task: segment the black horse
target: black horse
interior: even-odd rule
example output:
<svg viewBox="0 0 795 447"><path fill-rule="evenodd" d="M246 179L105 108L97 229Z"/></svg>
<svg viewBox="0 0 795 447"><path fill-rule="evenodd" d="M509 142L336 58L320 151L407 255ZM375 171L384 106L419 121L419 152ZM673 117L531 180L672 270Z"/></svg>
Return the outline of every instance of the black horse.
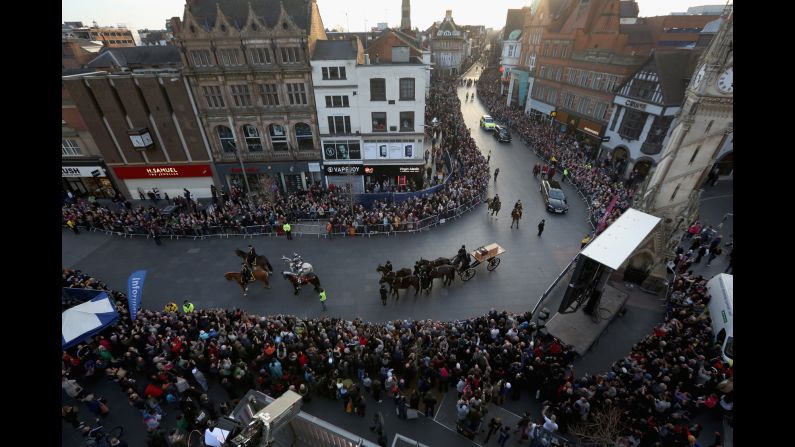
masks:
<svg viewBox="0 0 795 447"><path fill-rule="evenodd" d="M266 267L269 273L273 273L273 269L267 258L263 255L257 255L255 262L257 266L262 266ZM248 257L246 252L235 248L235 254L241 258L245 261Z"/></svg>
<svg viewBox="0 0 795 447"><path fill-rule="evenodd" d="M389 274L391 275L386 275L379 281L379 285L385 283L389 284L391 293L399 299L399 289L407 289L410 287L415 287L415 297L417 296L420 289L420 278L414 275L399 277Z"/></svg>
<svg viewBox="0 0 795 447"><path fill-rule="evenodd" d="M300 291L300 286L306 284L312 284L314 287L316 292L319 292L320 288L320 283L319 279L315 273L311 272L300 276L294 273L285 271L282 276L289 281L290 281L294 288L294 294L297 295Z"/></svg>
<svg viewBox="0 0 795 447"><path fill-rule="evenodd" d="M428 266L432 268L444 265L452 265L451 259L443 257L440 257L432 261L421 258L416 264L417 265L422 268Z"/></svg>
<svg viewBox="0 0 795 447"><path fill-rule="evenodd" d="M426 269L425 274L430 278L431 282L430 288L432 289L433 280L439 278L443 278L443 286L449 286L453 281L455 277L456 268L451 265L442 265L440 266Z"/></svg>

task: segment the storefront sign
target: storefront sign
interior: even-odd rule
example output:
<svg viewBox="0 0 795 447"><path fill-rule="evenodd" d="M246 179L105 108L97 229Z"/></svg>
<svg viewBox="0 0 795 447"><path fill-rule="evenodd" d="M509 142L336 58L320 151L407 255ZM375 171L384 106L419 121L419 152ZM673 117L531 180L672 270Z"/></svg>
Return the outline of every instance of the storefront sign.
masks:
<svg viewBox="0 0 795 447"><path fill-rule="evenodd" d="M635 109L643 111L645 111L647 105L644 103L639 102L631 100L629 100L629 99L625 101L625 106Z"/></svg>
<svg viewBox="0 0 795 447"><path fill-rule="evenodd" d="M413 159L420 158L422 154L417 153L417 143L405 141L407 142L387 142L363 143L365 159Z"/></svg>
<svg viewBox="0 0 795 447"><path fill-rule="evenodd" d="M107 177L106 172L99 166L72 166L68 167L62 167L62 177Z"/></svg>
<svg viewBox="0 0 795 447"><path fill-rule="evenodd" d="M146 166L124 167L114 167L115 174L121 179L165 178L190 177L212 177L212 172L209 165L180 165L178 166Z"/></svg>
<svg viewBox="0 0 795 447"><path fill-rule="evenodd" d="M599 137L602 130L603 126L593 122L583 119L581 119L577 127L577 129L594 136Z"/></svg>
<svg viewBox="0 0 795 447"><path fill-rule="evenodd" d="M367 175L395 175L418 174L422 173L423 165L410 165L406 166L384 165L380 166L364 166L364 173Z"/></svg>
<svg viewBox="0 0 795 447"><path fill-rule="evenodd" d="M324 165L324 171L325 175L330 176L358 175L361 175L363 166L361 165Z"/></svg>
<svg viewBox="0 0 795 447"><path fill-rule="evenodd" d="M321 170L320 163L310 163L312 162L308 163L308 171L311 172L321 172Z"/></svg>

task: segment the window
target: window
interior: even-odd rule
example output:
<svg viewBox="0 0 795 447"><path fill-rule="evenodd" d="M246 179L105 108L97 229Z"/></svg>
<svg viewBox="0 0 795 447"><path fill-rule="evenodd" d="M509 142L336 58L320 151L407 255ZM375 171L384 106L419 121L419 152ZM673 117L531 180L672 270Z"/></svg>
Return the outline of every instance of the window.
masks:
<svg viewBox="0 0 795 447"><path fill-rule="evenodd" d="M604 77L605 77L603 73L594 73L594 75L591 79L590 86L591 89L597 90L601 90L604 82Z"/></svg>
<svg viewBox="0 0 795 447"><path fill-rule="evenodd" d="M251 48L250 51L251 59L252 63L258 65L271 64L272 62L269 49L265 48Z"/></svg>
<svg viewBox="0 0 795 447"><path fill-rule="evenodd" d="M543 65L540 67L539 76L541 79L546 78L546 73L547 67Z"/></svg>
<svg viewBox="0 0 795 447"><path fill-rule="evenodd" d="M242 65L242 61L239 50L235 49L223 49L219 51L220 53L222 64L225 66L237 66Z"/></svg>
<svg viewBox="0 0 795 447"><path fill-rule="evenodd" d="M646 114L632 109L626 109L619 131L620 136L628 140L638 140L646 120Z"/></svg>
<svg viewBox="0 0 795 447"><path fill-rule="evenodd" d="M560 66L556 69L555 78L556 81L561 81L562 78L563 68L564 67Z"/></svg>
<svg viewBox="0 0 795 447"><path fill-rule="evenodd" d="M582 97L579 103L576 111L582 114L587 115L587 111L591 101L590 97L585 96L583 97Z"/></svg>
<svg viewBox="0 0 795 447"><path fill-rule="evenodd" d="M274 151L287 151L289 148L287 141L287 136L285 127L281 125L277 124L269 124L269 132L272 145Z"/></svg>
<svg viewBox="0 0 795 447"><path fill-rule="evenodd" d="M661 145L666 135L673 120L673 116L657 116L654 120L647 136L646 141L648 143Z"/></svg>
<svg viewBox="0 0 795 447"><path fill-rule="evenodd" d="M554 45L552 51L552 57L555 57L555 59L558 55L558 45Z"/></svg>
<svg viewBox="0 0 795 447"><path fill-rule="evenodd" d="M263 106L279 106L279 99L276 84L259 84L260 94Z"/></svg>
<svg viewBox="0 0 795 447"><path fill-rule="evenodd" d="M589 72L583 71L579 79L578 85L582 87L586 86L588 82L588 78L592 75L592 72Z"/></svg>
<svg viewBox="0 0 795 447"><path fill-rule="evenodd" d="M307 98L304 83L286 83L288 95L289 103L291 105L307 105Z"/></svg>
<svg viewBox="0 0 795 447"><path fill-rule="evenodd" d="M714 120L710 120L708 124L705 129L704 133L706 134L709 133L710 130L714 122Z"/></svg>
<svg viewBox="0 0 795 447"><path fill-rule="evenodd" d="M208 108L220 108L225 107L225 104L219 86L203 86L203 91Z"/></svg>
<svg viewBox="0 0 795 447"><path fill-rule="evenodd" d="M576 69L570 68L568 71L568 75L567 77L568 83L573 85L576 84L577 74L578 70Z"/></svg>
<svg viewBox="0 0 795 447"><path fill-rule="evenodd" d="M556 103L557 97L557 90L551 89L549 89L546 94L547 103L550 104L554 105Z"/></svg>
<svg viewBox="0 0 795 447"><path fill-rule="evenodd" d="M563 100L563 107L572 110L574 105L575 96L572 94L567 93L564 97Z"/></svg>
<svg viewBox="0 0 795 447"><path fill-rule="evenodd" d="M372 112L372 132L386 132L386 112Z"/></svg>
<svg viewBox="0 0 795 447"><path fill-rule="evenodd" d="M593 113L594 118L601 120L606 120L605 115L607 111L608 107L608 103L604 102L597 102L594 109L594 115Z"/></svg>
<svg viewBox="0 0 795 447"><path fill-rule="evenodd" d="M679 189L680 189L681 183L677 185L674 191L671 196L670 200L668 201L673 201Z"/></svg>
<svg viewBox="0 0 795 447"><path fill-rule="evenodd" d="M414 112L400 112L400 132L414 131Z"/></svg>
<svg viewBox="0 0 795 447"><path fill-rule="evenodd" d="M192 61L194 66L199 67L204 67L212 65L211 61L210 52L207 50L191 50L190 53Z"/></svg>
<svg viewBox="0 0 795 447"><path fill-rule="evenodd" d="M699 145L695 150L690 160L689 161L689 165L692 165L700 150L701 145Z"/></svg>
<svg viewBox="0 0 795 447"><path fill-rule="evenodd" d="M230 85L231 96L232 96L235 106L236 107L251 107L251 98L249 92L248 85L244 84L238 84L236 85Z"/></svg>
<svg viewBox="0 0 795 447"><path fill-rule="evenodd" d="M612 122L610 126L610 130L613 131L615 130L615 127L621 111L623 109L619 106L614 109L614 113Z"/></svg>
<svg viewBox="0 0 795 447"><path fill-rule="evenodd" d="M297 123L295 126L295 135L299 150L315 150L314 141L312 131L310 125L306 123Z"/></svg>
<svg viewBox="0 0 795 447"><path fill-rule="evenodd" d="M301 62L300 53L300 49L297 47L283 47L281 49L282 63L294 63Z"/></svg>
<svg viewBox="0 0 795 447"><path fill-rule="evenodd" d="M351 134L351 127L350 116L328 116L329 132L331 134Z"/></svg>
<svg viewBox="0 0 795 447"><path fill-rule="evenodd" d="M62 139L62 156L77 156L81 155L80 145L74 140L68 139Z"/></svg>
<svg viewBox="0 0 795 447"><path fill-rule="evenodd" d="M344 107L349 107L349 99L347 95L343 96L325 96L326 108Z"/></svg>
<svg viewBox="0 0 795 447"><path fill-rule="evenodd" d="M218 126L216 130L220 143L222 150L227 153L234 153L236 149L235 140L232 131L229 127L223 126Z"/></svg>
<svg viewBox="0 0 795 447"><path fill-rule="evenodd" d="M613 92L619 82L619 78L616 76L610 75L606 75L605 90L609 92Z"/></svg>
<svg viewBox="0 0 795 447"><path fill-rule="evenodd" d="M263 151L263 148L261 138L257 128L251 125L243 125L243 132L248 150L254 152Z"/></svg>
<svg viewBox="0 0 795 447"><path fill-rule="evenodd" d="M400 95L399 100L415 100L415 78L400 78L399 84L400 88Z"/></svg>
<svg viewBox="0 0 795 447"><path fill-rule="evenodd" d="M638 79L632 79L629 91L629 95L637 98L649 100L651 99L655 91L656 87L656 83L651 81L644 80Z"/></svg>
<svg viewBox="0 0 795 447"><path fill-rule="evenodd" d="M385 83L385 79L381 78L374 78L370 80L370 85L371 101L386 101L386 96L385 89L386 91Z"/></svg>
<svg viewBox="0 0 795 447"><path fill-rule="evenodd" d="M343 80L347 79L346 76L346 71L345 67L322 67L322 79L327 80Z"/></svg>

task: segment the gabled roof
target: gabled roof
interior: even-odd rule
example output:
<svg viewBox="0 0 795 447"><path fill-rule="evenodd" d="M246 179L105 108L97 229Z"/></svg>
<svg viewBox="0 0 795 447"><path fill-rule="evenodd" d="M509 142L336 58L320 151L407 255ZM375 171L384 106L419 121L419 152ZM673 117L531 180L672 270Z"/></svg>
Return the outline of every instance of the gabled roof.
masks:
<svg viewBox="0 0 795 447"><path fill-rule="evenodd" d="M351 39L347 40L317 40L314 53L312 56L312 60L353 60L357 59L357 44L355 40Z"/></svg>
<svg viewBox="0 0 795 447"><path fill-rule="evenodd" d="M177 66L181 64L180 54L178 48L174 46L140 46L134 47L108 48L97 57L87 64L88 68L122 67L139 66L154 66L173 65Z"/></svg>
<svg viewBox="0 0 795 447"><path fill-rule="evenodd" d="M698 49L674 49L657 51L653 54L615 90L620 92L640 72L652 72L657 73L661 90L663 106L680 106L684 99L685 90L694 71L702 50Z"/></svg>
<svg viewBox="0 0 795 447"><path fill-rule="evenodd" d="M458 30L457 26L456 26L452 17L448 18L446 17L439 26L439 30L446 31L454 31Z"/></svg>
<svg viewBox="0 0 795 447"><path fill-rule="evenodd" d="M264 24L272 28L276 26L281 13L281 3L287 13L298 27L308 31L311 19L311 10L310 6L311 0L192 0L187 6L191 14L195 18L197 23L211 30L215 24L217 12L219 7L227 19L230 25L241 28L247 23L249 14L249 2L256 16L262 19Z"/></svg>

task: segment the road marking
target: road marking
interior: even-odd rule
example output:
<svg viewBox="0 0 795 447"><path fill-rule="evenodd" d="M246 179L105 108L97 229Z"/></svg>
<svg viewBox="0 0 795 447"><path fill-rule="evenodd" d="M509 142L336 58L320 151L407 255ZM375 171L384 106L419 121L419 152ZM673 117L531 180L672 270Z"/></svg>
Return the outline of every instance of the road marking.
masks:
<svg viewBox="0 0 795 447"><path fill-rule="evenodd" d="M192 248L187 251L188 254L197 254L202 249L198 248Z"/></svg>
<svg viewBox="0 0 795 447"><path fill-rule="evenodd" d="M436 421L436 417L441 409L444 401L445 401L446 397L446 395L450 393L446 393L443 396L443 398L437 409L436 413L434 415L433 420Z"/></svg>

